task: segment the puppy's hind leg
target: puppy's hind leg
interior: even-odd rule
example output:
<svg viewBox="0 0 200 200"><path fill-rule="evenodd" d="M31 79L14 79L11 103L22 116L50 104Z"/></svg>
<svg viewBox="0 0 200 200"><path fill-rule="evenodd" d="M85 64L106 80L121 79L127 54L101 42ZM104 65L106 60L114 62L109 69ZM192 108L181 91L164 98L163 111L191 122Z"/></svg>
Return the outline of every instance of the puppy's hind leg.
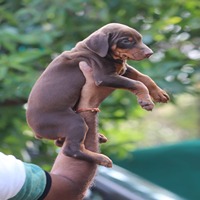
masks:
<svg viewBox="0 0 200 200"><path fill-rule="evenodd" d="M96 153L85 149L84 141L88 130L88 127L83 119L78 114L74 113L71 112L71 113L67 115L67 119L65 119L65 134L66 132L63 152L64 154L70 157L97 163L97 164L102 165L108 167L112 167L112 161L106 156L102 154Z"/></svg>
<svg viewBox="0 0 200 200"><path fill-rule="evenodd" d="M100 144L102 143L106 143L108 140L103 134L99 133L98 134L98 140ZM53 142L57 145L55 146L62 147L65 141L65 138L59 138L57 139Z"/></svg>

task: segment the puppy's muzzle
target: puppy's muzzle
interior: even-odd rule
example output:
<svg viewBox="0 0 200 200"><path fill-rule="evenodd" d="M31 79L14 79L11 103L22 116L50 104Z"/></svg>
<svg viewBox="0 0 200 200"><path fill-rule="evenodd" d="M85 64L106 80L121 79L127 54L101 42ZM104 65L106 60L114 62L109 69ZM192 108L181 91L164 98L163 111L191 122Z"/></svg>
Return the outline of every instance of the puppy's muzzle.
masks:
<svg viewBox="0 0 200 200"><path fill-rule="evenodd" d="M154 53L152 52L153 53L149 53L145 54L145 57L148 58Z"/></svg>
<svg viewBox="0 0 200 200"><path fill-rule="evenodd" d="M149 58L153 53L153 52L149 47L144 44L143 43L143 48L144 56L145 58Z"/></svg>

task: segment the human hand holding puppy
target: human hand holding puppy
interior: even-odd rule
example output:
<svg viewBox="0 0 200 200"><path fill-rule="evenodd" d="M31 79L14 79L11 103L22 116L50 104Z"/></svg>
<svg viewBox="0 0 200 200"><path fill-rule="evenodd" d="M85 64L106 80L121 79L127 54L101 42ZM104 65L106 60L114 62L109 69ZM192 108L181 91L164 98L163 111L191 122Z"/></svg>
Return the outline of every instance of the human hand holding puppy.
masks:
<svg viewBox="0 0 200 200"><path fill-rule="evenodd" d="M107 97L110 92L107 87L100 87L96 85L94 80L92 67L87 64L86 62L82 61L79 64L80 69L85 77L86 79L85 85L83 87L81 93L81 97L78 105L77 110L87 108L98 108L102 101Z"/></svg>
<svg viewBox="0 0 200 200"><path fill-rule="evenodd" d="M94 176L96 172L97 165L95 163L77 159L70 157L65 156L62 152L64 145L60 152L55 161L50 174L52 179L52 184L51 189L45 200L55 200L53 199L65 200L66 198L70 200L82 200L88 187L90 186ZM93 108L98 107L104 98L106 97L104 91L101 87L97 87L94 82L92 68L85 62L80 62L79 66L84 75L86 79L86 82L81 91L81 97L77 109L82 108ZM99 152L99 136L97 133L97 112L87 111L85 112L80 112L79 115L84 118L89 127L84 143L85 147L89 150L95 152ZM63 144L65 141L65 137L61 142Z"/></svg>

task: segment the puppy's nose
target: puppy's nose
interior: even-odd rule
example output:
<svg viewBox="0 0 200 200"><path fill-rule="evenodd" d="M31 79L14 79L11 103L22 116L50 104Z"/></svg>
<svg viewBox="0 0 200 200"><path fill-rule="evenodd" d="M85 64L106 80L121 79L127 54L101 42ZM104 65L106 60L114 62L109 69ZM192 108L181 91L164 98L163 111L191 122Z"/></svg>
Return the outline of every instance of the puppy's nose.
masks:
<svg viewBox="0 0 200 200"><path fill-rule="evenodd" d="M152 52L148 53L145 54L146 58L148 58L154 53Z"/></svg>
<svg viewBox="0 0 200 200"><path fill-rule="evenodd" d="M145 58L149 58L153 53L153 52L149 47L144 44L143 47L144 45L143 51L144 49L144 54Z"/></svg>

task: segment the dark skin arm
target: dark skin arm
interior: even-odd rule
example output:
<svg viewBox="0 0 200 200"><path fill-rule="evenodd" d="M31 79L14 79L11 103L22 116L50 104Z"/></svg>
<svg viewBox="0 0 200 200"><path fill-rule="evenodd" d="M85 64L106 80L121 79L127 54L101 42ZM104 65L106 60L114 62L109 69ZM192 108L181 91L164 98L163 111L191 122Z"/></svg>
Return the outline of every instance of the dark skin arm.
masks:
<svg viewBox="0 0 200 200"><path fill-rule="evenodd" d="M94 176L97 168L96 164L81 160L75 159L71 157L65 156L61 150L56 159L52 169L50 173L52 178L52 186L50 191L46 199L49 200L56 200L54 199L65 200L67 199L72 200L81 200L87 188L89 187ZM95 128L96 120L96 114L91 112L86 113L82 113L82 115L91 128L88 132L86 139L85 144L87 148L96 152L98 151L98 146L97 137Z"/></svg>
<svg viewBox="0 0 200 200"><path fill-rule="evenodd" d="M57 157L50 173L52 180L52 185L50 191L45 200L53 200L57 199L62 200L81 200L83 197L87 189L90 185L96 172L97 166L96 164L72 158L73 157L68 157L62 154L62 148ZM78 108L94 108L99 106L99 105L104 99L107 95L104 88L97 87L94 83L92 76L92 72L90 67L85 63L81 63L80 67L86 77L86 83L82 90L81 98L79 103ZM83 117L90 128L88 131L85 141L85 145L87 149L92 150L90 151L98 152L98 139L96 127L97 127L97 114L94 112L83 112L79 114Z"/></svg>

